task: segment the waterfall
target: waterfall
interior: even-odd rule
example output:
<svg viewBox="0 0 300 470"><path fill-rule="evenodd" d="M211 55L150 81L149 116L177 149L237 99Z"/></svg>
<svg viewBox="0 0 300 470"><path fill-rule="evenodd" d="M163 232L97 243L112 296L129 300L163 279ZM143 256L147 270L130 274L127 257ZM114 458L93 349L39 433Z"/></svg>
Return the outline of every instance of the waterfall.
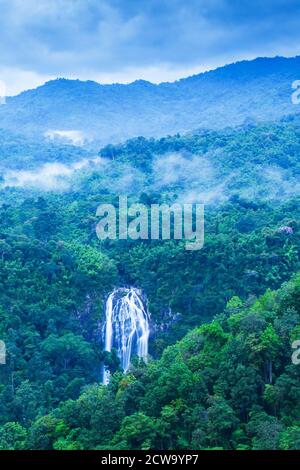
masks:
<svg viewBox="0 0 300 470"><path fill-rule="evenodd" d="M104 336L105 352L111 352L115 347L123 371L127 372L130 366L131 358L135 354L146 362L148 354L149 326L149 314L142 299L142 295L139 290L132 288L120 288L112 292L109 297L106 304L106 320L104 332ZM108 369L104 367L103 379L103 383L108 384L110 373Z"/></svg>

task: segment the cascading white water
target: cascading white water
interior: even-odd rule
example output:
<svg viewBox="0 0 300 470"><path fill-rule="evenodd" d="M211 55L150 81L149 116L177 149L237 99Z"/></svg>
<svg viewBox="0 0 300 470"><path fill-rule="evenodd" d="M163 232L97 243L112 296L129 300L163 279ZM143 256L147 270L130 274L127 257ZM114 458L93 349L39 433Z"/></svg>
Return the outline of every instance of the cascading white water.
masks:
<svg viewBox="0 0 300 470"><path fill-rule="evenodd" d="M127 372L129 368L132 355L135 354L146 362L148 354L149 326L149 321L150 317L142 299L141 292L133 288L121 288L115 290L109 297L106 304L106 312L105 335L104 339L106 352L111 352L114 347L120 360L122 371ZM103 377L103 383L108 384L110 372L105 367Z"/></svg>

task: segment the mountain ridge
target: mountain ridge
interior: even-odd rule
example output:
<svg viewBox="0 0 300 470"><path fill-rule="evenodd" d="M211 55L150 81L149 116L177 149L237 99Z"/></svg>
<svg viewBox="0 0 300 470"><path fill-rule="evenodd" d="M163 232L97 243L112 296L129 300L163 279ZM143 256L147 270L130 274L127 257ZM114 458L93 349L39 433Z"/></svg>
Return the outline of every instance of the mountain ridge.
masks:
<svg viewBox="0 0 300 470"><path fill-rule="evenodd" d="M139 79L126 83L117 82L107 83L102 83L95 80L90 80L72 79L64 77L59 77L47 81L43 84L39 86L25 90L13 96L9 96L8 99L14 98L32 91L41 89L49 85L61 82L91 84L105 88L116 87L124 87L124 88L140 84L145 84L157 87L164 85L173 85L181 82L190 81L195 79L204 77L208 75L212 75L217 72L222 70L223 71L231 70L234 66L246 66L252 64L259 64L266 63L270 64L271 62L284 64L291 60L300 63L300 55L286 57L282 56L266 57L258 57L254 59L246 59L234 62L188 76L185 76L172 81L164 81L157 83L150 81L152 80Z"/></svg>
<svg viewBox="0 0 300 470"><path fill-rule="evenodd" d="M286 115L298 113L299 109L291 102L292 82L300 78L300 55L293 58L276 57L272 58L260 58L250 61L242 61L176 81L156 84L143 80L137 80L129 84L120 84L104 85L91 81L70 80L62 78L50 81L35 89L26 91L17 96L8 98L5 106L0 107L0 128L5 129L36 138L42 138L49 130L80 131L86 140L95 140L101 145L123 142L128 139L142 135L146 137L159 137L172 134L189 132L199 128L219 129L229 126L241 125L246 120L262 121L279 119Z"/></svg>

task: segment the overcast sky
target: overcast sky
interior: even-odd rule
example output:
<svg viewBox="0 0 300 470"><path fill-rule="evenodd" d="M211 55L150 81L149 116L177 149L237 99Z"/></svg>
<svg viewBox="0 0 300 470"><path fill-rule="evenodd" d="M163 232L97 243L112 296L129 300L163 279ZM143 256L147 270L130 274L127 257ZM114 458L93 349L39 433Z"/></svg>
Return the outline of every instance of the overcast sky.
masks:
<svg viewBox="0 0 300 470"><path fill-rule="evenodd" d="M36 86L52 78L63 77L95 80L104 83L120 82L125 83L141 78L155 82L170 81L242 59L277 55L292 56L300 54L300 0L0 0L0 78L6 82L8 95Z"/></svg>

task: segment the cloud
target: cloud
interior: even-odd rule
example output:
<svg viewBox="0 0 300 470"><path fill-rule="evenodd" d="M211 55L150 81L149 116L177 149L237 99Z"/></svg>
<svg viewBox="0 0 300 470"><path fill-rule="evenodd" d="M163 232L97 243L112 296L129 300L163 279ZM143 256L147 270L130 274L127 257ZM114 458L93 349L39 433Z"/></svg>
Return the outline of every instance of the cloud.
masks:
<svg viewBox="0 0 300 470"><path fill-rule="evenodd" d="M83 146L86 140L83 132L78 130L50 130L45 133L45 137L53 141L57 140L59 141L61 140L76 146Z"/></svg>
<svg viewBox="0 0 300 470"><path fill-rule="evenodd" d="M84 159L77 162L72 165L67 165L59 163L49 163L45 164L36 170L10 171L4 174L2 186L5 187L15 187L31 189L37 189L45 191L67 191L71 186L74 173L85 168L96 165L105 165L105 160L98 157L92 159Z"/></svg>
<svg viewBox="0 0 300 470"><path fill-rule="evenodd" d="M22 91L35 88L42 85L47 81L57 78L56 75L49 75L41 73L36 72L32 70L24 70L17 67L5 67L0 62L0 79L5 85L5 96L11 96L16 95ZM2 46L0 44L0 51ZM1 37L1 31L0 34Z"/></svg>
<svg viewBox="0 0 300 470"><path fill-rule="evenodd" d="M214 174L213 168L208 160L203 157L196 155L184 155L180 153L172 153L162 156L158 156L153 163L153 170L154 184L157 189L172 185L181 184L188 184L190 185L197 184L197 186L206 186L208 182L212 181Z"/></svg>
<svg viewBox="0 0 300 470"><path fill-rule="evenodd" d="M19 83L27 86L26 76L32 75L34 83L42 77L64 76L109 81L127 81L137 78L149 78L158 81L177 78L191 70L198 71L243 58L250 58L260 55L294 55L299 52L300 29L298 23L300 4L297 0L254 0L250 1L242 0L171 0L53 0L0 0L0 71L15 71L20 77Z"/></svg>

